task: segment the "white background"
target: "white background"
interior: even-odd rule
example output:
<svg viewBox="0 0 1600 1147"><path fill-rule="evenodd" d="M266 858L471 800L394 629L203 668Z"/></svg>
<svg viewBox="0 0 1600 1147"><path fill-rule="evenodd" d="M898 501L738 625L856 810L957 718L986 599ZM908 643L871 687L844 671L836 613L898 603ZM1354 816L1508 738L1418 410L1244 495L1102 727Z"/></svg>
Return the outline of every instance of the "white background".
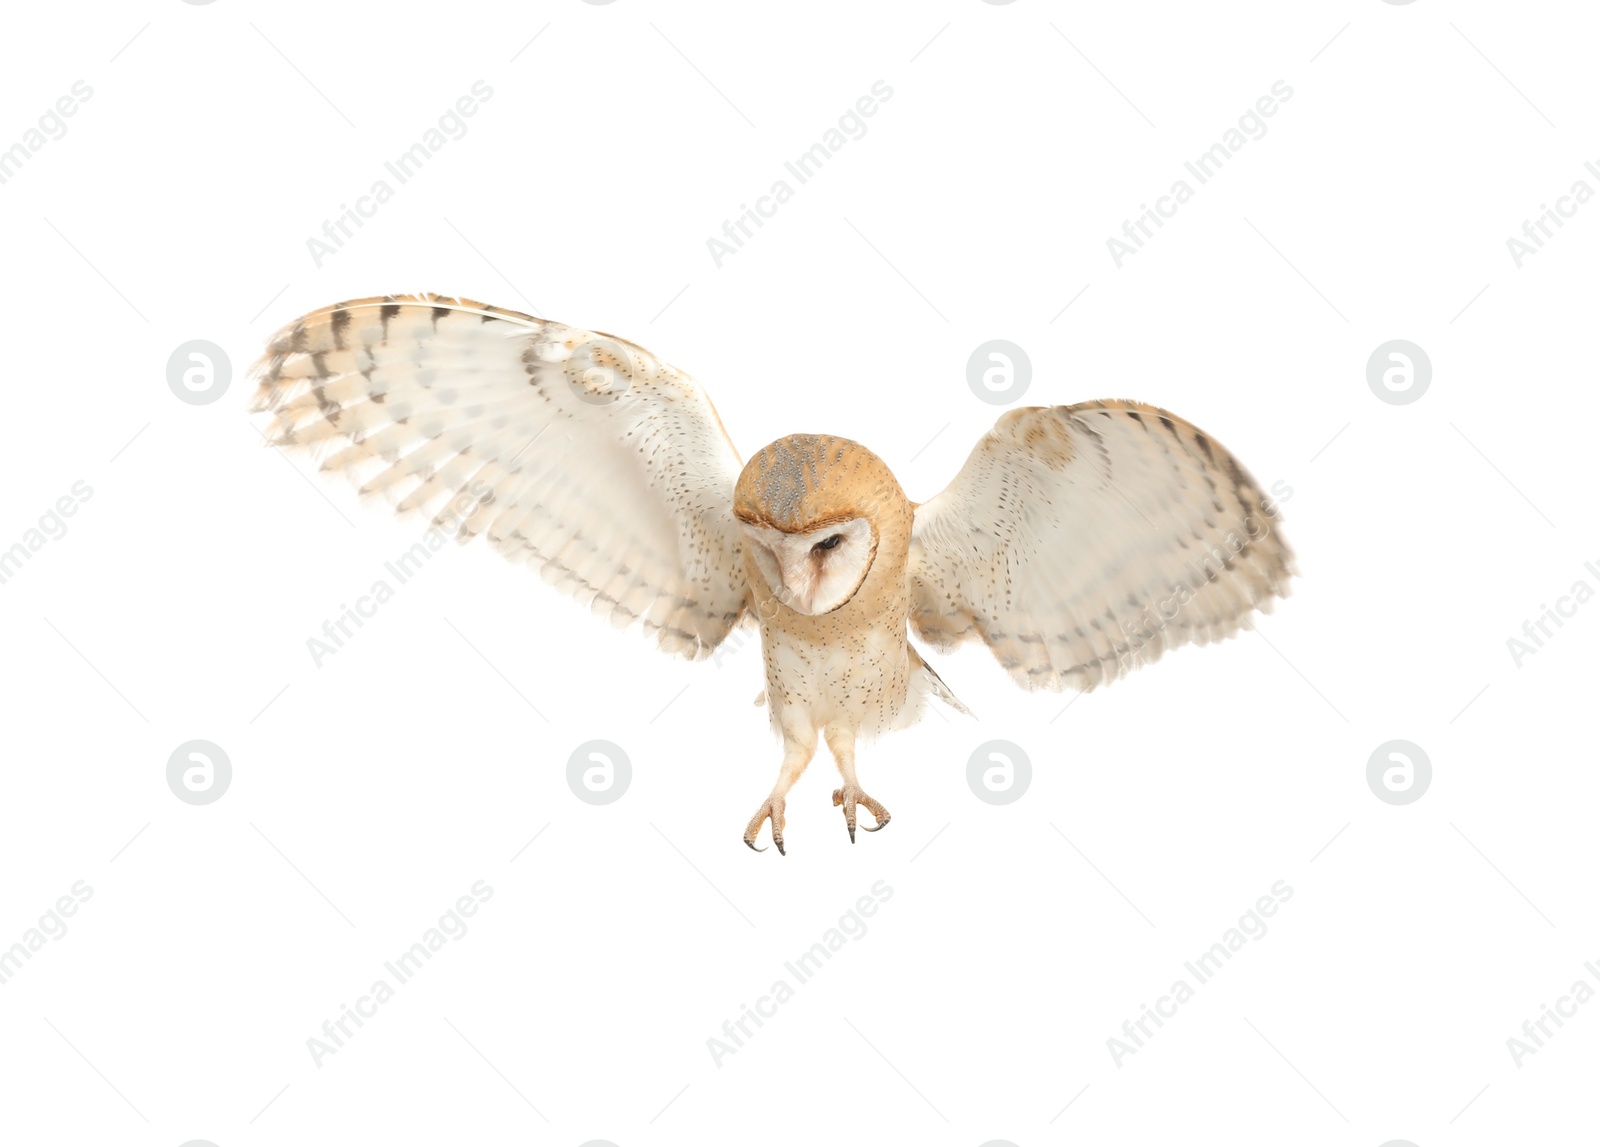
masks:
<svg viewBox="0 0 1600 1147"><path fill-rule="evenodd" d="M6 15L0 149L14 143L80 78L94 94L0 192L7 344L0 549L18 541L79 480L94 494L0 591L7 665L0 947L15 943L80 879L94 894L0 989L0 1140L26 1144L661 1143L986 1143L1502 1144L1591 1137L1600 1003L1589 1003L1518 1067L1506 1043L1600 959L1592 699L1600 605L1586 605L1519 668L1506 643L1600 560L1592 509L1596 205L1586 206L1519 270L1505 242L1600 160L1594 21L1583 6L1433 2L1086 7L1033 0L886 5L243 3L140 2L17 7ZM1302 577L1257 634L1186 651L1084 699L1018 693L982 648L935 662L981 721L942 712L861 752L862 784L895 814L888 830L848 844L824 753L790 795L785 859L738 841L777 771L754 639L717 664L669 661L478 546L441 555L319 670L305 644L423 532L260 443L246 371L272 330L309 309L347 298L409 289L457 293L637 339L705 384L743 455L791 431L842 433L882 454L915 500L937 493L999 412L967 389L966 358L987 339L1013 339L1032 357L1031 403L1131 396L1172 408L1227 444L1264 485L1288 483L1284 517ZM305 243L479 79L494 95L429 165L319 269ZM705 243L881 79L894 97L720 270ZM1121 270L1105 244L1280 79L1294 96ZM494 890L469 926L319 1067L307 1042L480 879ZM1106 1045L1280 879L1294 889L1269 928L1120 1066ZM881 879L894 891L868 925L720 1067L706 1046ZM968 755L987 739L1013 740L1033 759L1032 787L1003 808L979 802L965 782ZM195 737L225 748L234 780L216 804L188 806L166 787L168 754ZM191 338L225 347L234 378L220 402L187 406L167 388L167 356ZM565 783L568 754L591 738L623 747L634 782L615 805L581 804ZM1401 337L1427 350L1434 380L1414 405L1379 402L1364 375L1373 348ZM1435 773L1421 800L1395 808L1367 788L1368 755L1396 737L1422 746Z"/></svg>

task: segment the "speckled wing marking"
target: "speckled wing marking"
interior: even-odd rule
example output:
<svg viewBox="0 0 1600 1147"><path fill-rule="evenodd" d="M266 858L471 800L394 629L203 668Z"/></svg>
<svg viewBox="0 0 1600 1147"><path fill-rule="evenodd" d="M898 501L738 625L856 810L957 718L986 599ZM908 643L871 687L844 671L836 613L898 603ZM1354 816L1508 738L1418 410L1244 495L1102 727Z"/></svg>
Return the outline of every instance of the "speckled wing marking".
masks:
<svg viewBox="0 0 1600 1147"><path fill-rule="evenodd" d="M1167 648L1224 639L1286 592L1293 562L1270 503L1232 455L1198 429L1163 410L1135 402L1109 400L1068 406L1011 410L982 438L949 488L916 509L909 563L913 626L923 639L943 649L975 636L984 641L1023 687L1090 690L1160 656Z"/></svg>
<svg viewBox="0 0 1600 1147"><path fill-rule="evenodd" d="M314 311L279 331L259 365L255 409L275 415L266 434L277 445L309 448L368 493L386 495L400 511L424 510L463 543L482 533L502 555L534 565L543 577L624 627L638 621L663 649L693 658L709 653L742 618L748 593L731 494L742 466L708 398L692 380L631 343L468 300L422 295L354 300Z"/></svg>

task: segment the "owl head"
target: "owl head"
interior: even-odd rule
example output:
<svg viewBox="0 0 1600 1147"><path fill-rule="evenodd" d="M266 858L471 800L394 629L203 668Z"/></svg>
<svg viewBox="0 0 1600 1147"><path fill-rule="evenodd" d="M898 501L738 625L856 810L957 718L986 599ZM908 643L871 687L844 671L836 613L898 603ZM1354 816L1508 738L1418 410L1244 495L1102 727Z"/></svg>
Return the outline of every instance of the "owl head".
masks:
<svg viewBox="0 0 1600 1147"><path fill-rule="evenodd" d="M745 466L735 487L734 513L741 526L752 585L766 588L780 605L808 617L830 613L853 600L880 565L903 569L912 509L889 468L875 454L851 440L832 436L790 435L760 450Z"/></svg>

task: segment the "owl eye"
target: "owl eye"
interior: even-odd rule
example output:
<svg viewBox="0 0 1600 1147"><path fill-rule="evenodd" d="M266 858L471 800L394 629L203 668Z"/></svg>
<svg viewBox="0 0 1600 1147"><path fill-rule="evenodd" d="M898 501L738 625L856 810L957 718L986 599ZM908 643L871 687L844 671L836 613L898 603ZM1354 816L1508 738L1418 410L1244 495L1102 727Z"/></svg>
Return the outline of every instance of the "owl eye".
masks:
<svg viewBox="0 0 1600 1147"><path fill-rule="evenodd" d="M814 552L830 550L839 545L842 540L842 535L836 534L816 544L813 548Z"/></svg>

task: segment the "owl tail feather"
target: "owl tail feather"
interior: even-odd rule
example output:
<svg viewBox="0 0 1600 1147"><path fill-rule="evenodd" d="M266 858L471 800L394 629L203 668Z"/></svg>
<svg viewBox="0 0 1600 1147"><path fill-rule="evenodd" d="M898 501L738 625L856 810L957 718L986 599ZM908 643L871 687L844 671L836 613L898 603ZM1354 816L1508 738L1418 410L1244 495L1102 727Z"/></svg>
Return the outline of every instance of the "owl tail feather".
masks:
<svg viewBox="0 0 1600 1147"><path fill-rule="evenodd" d="M924 672L927 691L960 713L976 718L975 714L961 701L957 698L938 674L921 656L915 648L911 646L910 651L915 667Z"/></svg>

